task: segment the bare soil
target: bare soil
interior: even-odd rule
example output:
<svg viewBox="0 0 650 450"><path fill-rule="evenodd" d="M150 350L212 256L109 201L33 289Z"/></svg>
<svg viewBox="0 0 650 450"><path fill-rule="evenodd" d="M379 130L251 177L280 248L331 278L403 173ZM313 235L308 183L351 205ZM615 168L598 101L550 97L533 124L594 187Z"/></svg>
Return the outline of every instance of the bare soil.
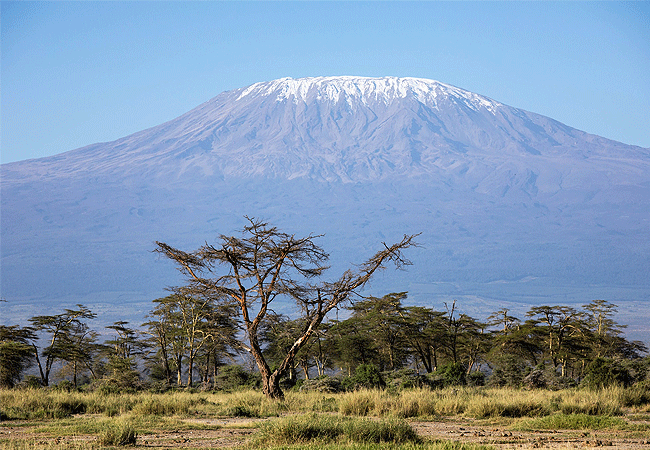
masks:
<svg viewBox="0 0 650 450"><path fill-rule="evenodd" d="M439 421L409 421L417 433L425 439L438 440L448 440L466 443L490 445L498 449L598 449L607 448L625 450L650 449L650 434L637 432L606 430L592 431L558 430L537 432L529 431L513 431L502 425L487 425L465 418L456 418ZM161 449L170 448L235 448L246 442L256 432L255 423L270 419L230 418L216 418L212 419L187 419L188 422L216 427L205 430L182 430L164 431L139 436L137 448ZM4 425L0 430L0 440L22 440L51 445L53 441L65 448L71 444L95 440L94 436L54 437L34 432L32 426L8 426Z"/></svg>

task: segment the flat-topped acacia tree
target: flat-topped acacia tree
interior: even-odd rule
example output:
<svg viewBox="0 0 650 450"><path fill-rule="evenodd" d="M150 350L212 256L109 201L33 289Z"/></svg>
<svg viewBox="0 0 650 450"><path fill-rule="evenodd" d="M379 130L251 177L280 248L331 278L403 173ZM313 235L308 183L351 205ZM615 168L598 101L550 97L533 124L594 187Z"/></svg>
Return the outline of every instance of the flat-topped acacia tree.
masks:
<svg viewBox="0 0 650 450"><path fill-rule="evenodd" d="M372 277L375 272L385 267L385 263L393 263L398 268L412 264L402 256L402 250L418 245L413 241L417 235L405 236L400 242L390 245L383 244L383 248L362 264L346 271L335 282L318 281L327 269L328 254L313 241L320 235L300 237L285 233L260 220L246 217L248 224L243 229L240 237L221 235L216 245L205 244L190 254L158 241L156 251L176 262L180 271L189 279L186 289L202 296L211 298L216 302L234 300L238 306L238 312L246 334L243 346L254 357L262 379L264 393L268 398L283 399L284 395L279 386L279 381L297 353L317 330L326 315L335 308L358 297L358 292ZM260 326L270 311L271 304L280 298L291 299L298 305L306 326L275 370L271 370L262 352L259 336Z"/></svg>

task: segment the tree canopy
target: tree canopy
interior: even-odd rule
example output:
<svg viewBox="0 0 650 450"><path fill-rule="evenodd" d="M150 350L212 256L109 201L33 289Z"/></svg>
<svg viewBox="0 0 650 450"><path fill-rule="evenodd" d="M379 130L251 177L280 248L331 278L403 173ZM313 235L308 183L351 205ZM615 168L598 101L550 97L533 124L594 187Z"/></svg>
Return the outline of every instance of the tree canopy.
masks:
<svg viewBox="0 0 650 450"><path fill-rule="evenodd" d="M297 353L317 330L327 314L334 309L358 298L359 292L378 270L382 269L389 261L399 268L411 263L403 256L402 251L415 245L415 235L405 236L401 241L391 245L384 244L378 252L356 268L347 270L334 282L318 281L327 269L328 254L315 243L316 235L300 237L283 232L263 221L247 217L248 223L239 236L221 236L217 245L206 244L190 253L172 247L165 243L157 242L157 251L174 261L189 282L183 291L215 301L233 301L238 305L247 340L246 348L254 358L262 378L264 394L272 398L284 398L279 385L280 378L291 365ZM287 351L285 356L274 370L270 368L262 350L260 340L260 328L270 312L271 304L279 298L294 301L302 314L304 328Z"/></svg>

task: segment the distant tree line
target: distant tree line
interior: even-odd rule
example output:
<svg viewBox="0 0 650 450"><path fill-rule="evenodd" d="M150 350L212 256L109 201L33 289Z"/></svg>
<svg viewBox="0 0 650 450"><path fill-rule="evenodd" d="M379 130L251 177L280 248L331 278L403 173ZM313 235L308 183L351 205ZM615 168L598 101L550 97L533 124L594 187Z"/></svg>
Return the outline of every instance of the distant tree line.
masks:
<svg viewBox="0 0 650 450"><path fill-rule="evenodd" d="M295 237L256 219L249 219L240 236L221 236L216 245L207 244L189 253L158 242L156 251L173 261L187 278L187 285L172 288L169 296L155 300L144 324L136 328L121 320L108 327L113 337L99 344L99 334L88 325L97 316L82 304L58 314L31 317L29 326L0 326L0 386L12 388L18 383L50 386L53 376L73 386L88 385L106 390L203 386L207 389L231 388L241 385L258 385L269 398L283 399L283 389L299 386L324 390L351 389L361 386L409 385L490 384L501 386L560 387L580 383L594 387L616 384L627 385L647 381L649 361L645 344L626 340L622 326L615 321L616 305L597 299L579 309L566 306L539 306L531 308L523 318L514 317L507 308L495 312L482 321L460 312L455 301L439 311L421 306L404 306L407 293L392 293L380 298L362 297L360 291L376 272L392 262L398 269L409 264L402 251L417 246L414 234L388 246L385 242L377 253L332 281L318 281L327 269L328 254L314 242L320 236ZM274 311L281 299L296 306L299 316L292 319ZM39 374L23 380L23 373L34 365Z"/></svg>
<svg viewBox="0 0 650 450"><path fill-rule="evenodd" d="M539 306L531 308L521 320L503 308L481 321L460 312L455 302L440 311L420 306L405 306L406 293L393 293L380 298L366 298L349 307L346 319L325 321L291 360L282 374L284 388L299 385L332 388L332 380L344 380L342 386L383 386L386 380L400 377L401 383L440 386L454 384L488 384L497 386L564 387L580 384L598 388L614 384L626 386L649 380L650 364L645 344L627 340L622 333L624 327L615 321L616 305L602 300L595 300L578 309L566 306ZM242 342L242 327L232 310L233 305L216 305L209 301L173 294L155 301L147 322L137 329L122 320L108 327L114 335L101 343L88 323L97 316L82 304L56 315L31 317L29 326L0 326L0 387L11 388L20 383L50 387L53 377L75 388L83 385L118 391L153 387L164 389L175 386L201 386L207 389L227 389L241 385L261 385L261 379ZM271 367L280 364L305 326L304 319L291 319L279 314L269 314L260 327L260 346ZM29 367L36 369L37 375L22 379Z"/></svg>

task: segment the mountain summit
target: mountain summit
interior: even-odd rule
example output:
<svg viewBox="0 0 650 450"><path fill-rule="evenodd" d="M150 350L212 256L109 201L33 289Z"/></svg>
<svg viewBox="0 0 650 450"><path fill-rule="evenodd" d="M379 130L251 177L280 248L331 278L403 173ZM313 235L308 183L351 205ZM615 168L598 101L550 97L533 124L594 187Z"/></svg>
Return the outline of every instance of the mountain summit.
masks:
<svg viewBox="0 0 650 450"><path fill-rule="evenodd" d="M174 120L111 142L95 144L51 157L1 165L2 297L40 310L43 302L124 305L139 299L145 303L164 294L165 287L179 282L172 267L152 258L153 241L163 241L179 248L192 249L219 234L229 234L244 225L243 215L258 217L295 234L325 233L321 245L332 254L332 265L339 268L375 252L378 242L399 240L402 235L421 232L422 249L411 258L415 264L409 271L377 283L376 290L410 292L413 297L436 307L451 297L494 310L527 302L567 303L604 298L617 302L650 301L650 150L627 145L579 131L549 118L509 106L483 96L436 81L414 78L370 78L345 76L274 80L224 92Z"/></svg>
<svg viewBox="0 0 650 450"><path fill-rule="evenodd" d="M514 160L527 160L533 174L538 168L533 157L571 159L626 157L638 155L641 150L581 132L548 118L507 106L483 96L432 80L413 78L316 77L297 79L285 78L225 92L172 121L106 144L96 144L30 165L31 177L53 176L61 167L66 177L77 171L98 173L146 171L168 180L182 178L184 174L223 178L258 176L283 179L306 178L324 181L360 182L400 176L446 176L450 169L462 172L470 185L479 185L486 174L481 165L494 171ZM152 162L156 169L145 169Z"/></svg>

